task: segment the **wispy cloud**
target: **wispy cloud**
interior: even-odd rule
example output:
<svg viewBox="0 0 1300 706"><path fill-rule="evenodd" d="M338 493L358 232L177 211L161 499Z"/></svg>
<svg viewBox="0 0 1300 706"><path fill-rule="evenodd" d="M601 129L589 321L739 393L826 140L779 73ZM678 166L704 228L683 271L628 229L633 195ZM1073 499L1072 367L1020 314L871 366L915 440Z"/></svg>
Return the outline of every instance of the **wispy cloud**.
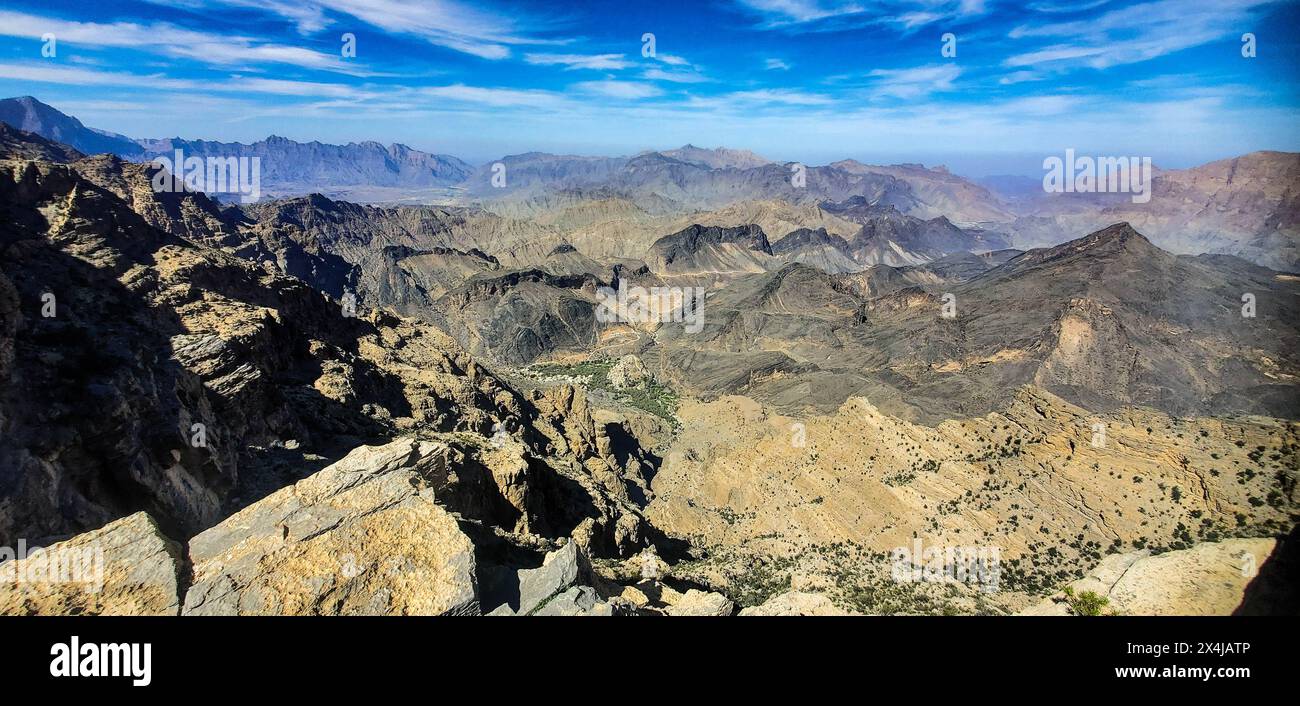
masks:
<svg viewBox="0 0 1300 706"><path fill-rule="evenodd" d="M769 25L776 26L787 24L807 23L830 18L864 13L867 9L864 5L854 2L825 2L821 0L737 0L740 5L764 17Z"/></svg>
<svg viewBox="0 0 1300 706"><path fill-rule="evenodd" d="M344 84L232 76L225 80L215 81L171 78L161 74L142 74L26 63L0 63L0 74L7 79L43 83L89 87L102 86L113 86L156 90L189 91L204 94L212 92L250 93L297 97L330 97L358 99L373 95L364 89Z"/></svg>
<svg viewBox="0 0 1300 706"><path fill-rule="evenodd" d="M492 87L479 87L460 84L418 89L417 93L424 96L453 101L493 107L510 107L555 108L563 103L563 97L554 92L535 89L516 89Z"/></svg>
<svg viewBox="0 0 1300 706"><path fill-rule="evenodd" d="M686 106L695 109L701 109L725 111L776 108L833 106L837 101L832 96L807 92L795 89L774 88L737 91L711 96L693 96L686 102Z"/></svg>
<svg viewBox="0 0 1300 706"><path fill-rule="evenodd" d="M233 7L267 11L283 17L294 24L299 34L305 35L319 32L330 25L331 21L326 15L323 7L318 4L304 0L219 0L219 4ZM152 4L168 7L200 8L207 4L213 4L208 0L144 0Z"/></svg>
<svg viewBox="0 0 1300 706"><path fill-rule="evenodd" d="M632 66L631 62L627 60L623 54L607 54L591 55L569 54L529 53L524 56L526 63L537 65L558 65L567 69L620 70Z"/></svg>
<svg viewBox="0 0 1300 706"><path fill-rule="evenodd" d="M1030 3L1027 8L1034 11L1045 13L1077 13L1097 8L1107 4L1111 0L1093 0L1089 3L1082 0L1050 0Z"/></svg>
<svg viewBox="0 0 1300 706"><path fill-rule="evenodd" d="M766 70L788 70L792 67L780 58L767 58L764 62L764 66Z"/></svg>
<svg viewBox="0 0 1300 706"><path fill-rule="evenodd" d="M575 83L573 87L577 90L612 98L625 99L638 99L654 97L664 94L662 90L651 84L627 81L609 80L591 81Z"/></svg>
<svg viewBox="0 0 1300 706"><path fill-rule="evenodd" d="M876 24L896 26L905 30L912 30L940 21L975 17L986 12L984 0L889 0L870 2L838 0L734 0L743 10L760 18L762 27L815 31Z"/></svg>
<svg viewBox="0 0 1300 706"><path fill-rule="evenodd" d="M871 89L876 95L910 99L936 92L953 90L955 81L962 73L962 67L951 63L900 69L879 69L871 71L867 75L871 81Z"/></svg>
<svg viewBox="0 0 1300 706"><path fill-rule="evenodd" d="M1015 71L1004 76L999 79L999 84L1004 85L1012 85L1020 83L1043 80L1045 78L1042 74L1027 70L1025 71Z"/></svg>
<svg viewBox="0 0 1300 706"><path fill-rule="evenodd" d="M1056 65L1060 68L1083 66L1099 69L1149 60L1240 33L1250 25L1257 11L1268 5L1277 4L1278 0L1205 0L1193 3L1182 0L1157 0L1153 2L1124 6L1087 19L1015 27L1008 35L1013 39L1044 39L1065 41L1008 57L1003 63L1009 67Z"/></svg>
<svg viewBox="0 0 1300 706"><path fill-rule="evenodd" d="M656 68L652 68L645 71L642 75L643 79L650 80L667 81L667 82L688 84L699 83L706 83L713 80L702 74L694 72L666 71Z"/></svg>
<svg viewBox="0 0 1300 706"><path fill-rule="evenodd" d="M687 66L691 65L689 61L682 57L671 54L657 54L655 59L671 66Z"/></svg>
<svg viewBox="0 0 1300 706"><path fill-rule="evenodd" d="M258 8L296 23L300 31L316 31L330 24L326 11L359 20L390 33L416 36L432 44L481 58L496 60L511 57L511 47L521 45L556 45L566 41L540 37L533 32L547 23L535 18L526 17L517 11L495 11L485 6L452 0L304 0L297 2L278 0L263 3L259 0L185 0L188 4ZM340 26L349 24L350 20L345 18L331 24Z"/></svg>
<svg viewBox="0 0 1300 706"><path fill-rule="evenodd" d="M47 33L54 34L57 41L77 46L121 48L139 50L166 56L191 59L207 65L230 66L270 63L364 75L364 68L342 60L339 55L328 54L300 47L264 42L248 37L194 31L166 23L141 24L130 22L101 23L68 21L9 11L0 11L0 35L29 38L40 37Z"/></svg>
<svg viewBox="0 0 1300 706"><path fill-rule="evenodd" d="M709 82L713 80L706 75L701 67L693 64L685 58L677 55L660 53L650 58L671 68L666 70L653 65L642 73L642 78L646 80L659 81L686 84Z"/></svg>

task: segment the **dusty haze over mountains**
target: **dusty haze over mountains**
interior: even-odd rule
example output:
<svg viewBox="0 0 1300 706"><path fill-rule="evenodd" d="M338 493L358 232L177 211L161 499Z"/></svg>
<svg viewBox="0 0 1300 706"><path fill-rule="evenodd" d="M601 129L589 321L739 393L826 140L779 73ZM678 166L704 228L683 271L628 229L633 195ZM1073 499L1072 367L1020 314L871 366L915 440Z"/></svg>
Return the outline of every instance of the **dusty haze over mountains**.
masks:
<svg viewBox="0 0 1300 706"><path fill-rule="evenodd" d="M1247 22L1293 14L1269 3L1198 3L1179 14L1157 1L1138 19L1112 7L1034 7L1013 27L978 3L927 3L927 13L872 21L842 4L742 2L716 17L721 44L740 31L770 37L752 63L797 85L762 84L719 56L690 59L674 50L581 51L522 15L510 34L439 26L346 3L308 3L306 14L238 5L249 26L226 59L156 47L151 32L203 43L189 10L150 26L95 15L66 31L62 52L134 43L178 61L171 75L137 76L99 56L61 66L12 63L14 97L0 100L0 547L45 546L52 557L98 556L94 593L80 580L39 580L42 555L0 554L0 614L341 615L1297 614L1300 481L1300 157L1284 99L1250 107L1259 133L1229 140L1215 119L1240 86L1163 76L1113 85L1116 68L1243 52ZM932 63L810 77L813 64L854 32L927 33ZM488 89L393 57L322 44L348 18L457 56L500 85ZM146 79L213 110L239 108L239 120L134 122L131 98L89 93L95 79L135 92ZM1042 175L978 174L944 164L978 158L983 134L1003 153L1041 151ZM994 64L944 47L981 25L1015 44ZM966 81L985 87L984 100L918 113ZM1074 97L1031 93L1073 79L1097 114L1076 123ZM425 139L411 139L403 121L428 99L438 103ZM1161 100L1129 134L1111 120L1142 105L1139 87ZM0 12L14 33L41 26L37 9ZM1167 25L1233 30L1177 45ZM256 35L292 26L304 45L293 51ZM1212 136L1222 148L1212 159L1180 145ZM235 57L293 66L257 76ZM349 132L331 117L341 103L358 107ZM781 137L807 154L836 154L810 163L790 159ZM857 131L862 124L896 135L895 149ZM545 148L482 154L529 138ZM1039 151L1056 120L1062 147ZM1114 135L1115 154L1084 149ZM731 126L735 141L713 140L717 123ZM915 160L865 159L913 149ZM116 133L85 116L115 115ZM258 132L272 114L287 129Z"/></svg>

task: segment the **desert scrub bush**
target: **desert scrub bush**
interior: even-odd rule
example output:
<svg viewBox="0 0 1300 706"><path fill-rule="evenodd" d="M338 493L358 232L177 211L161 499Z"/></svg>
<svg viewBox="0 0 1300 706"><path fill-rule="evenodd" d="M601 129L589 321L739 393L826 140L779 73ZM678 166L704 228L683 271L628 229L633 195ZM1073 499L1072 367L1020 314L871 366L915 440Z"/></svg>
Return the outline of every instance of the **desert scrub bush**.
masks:
<svg viewBox="0 0 1300 706"><path fill-rule="evenodd" d="M893 487L906 485L912 482L916 478L916 474L909 470L907 471L901 471L887 476L882 479L883 484Z"/></svg>
<svg viewBox="0 0 1300 706"><path fill-rule="evenodd" d="M730 596L742 607L751 607L761 605L773 597L791 589L791 574L783 569L785 562L777 561L774 566L762 561L749 564L744 570L729 581Z"/></svg>
<svg viewBox="0 0 1300 706"><path fill-rule="evenodd" d="M1092 591L1084 591L1076 595L1072 587L1067 586L1063 590L1067 602L1073 614L1081 616L1098 616L1103 615L1103 609L1109 604L1109 599L1101 596Z"/></svg>

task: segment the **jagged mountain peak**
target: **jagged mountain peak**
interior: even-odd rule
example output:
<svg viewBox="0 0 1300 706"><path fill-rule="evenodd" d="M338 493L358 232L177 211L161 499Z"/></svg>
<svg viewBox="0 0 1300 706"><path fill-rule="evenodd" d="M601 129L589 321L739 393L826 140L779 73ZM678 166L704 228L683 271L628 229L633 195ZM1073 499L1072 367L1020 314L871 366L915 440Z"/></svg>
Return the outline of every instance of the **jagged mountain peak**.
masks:
<svg viewBox="0 0 1300 706"><path fill-rule="evenodd" d="M113 133L88 128L79 120L31 96L19 97L0 100L0 121L21 130L38 134L50 140L68 145L85 154L104 152L127 154L138 154L141 148L130 139Z"/></svg>
<svg viewBox="0 0 1300 706"><path fill-rule="evenodd" d="M766 235L760 226L753 224L731 227L711 226L693 224L682 230L660 239L655 245L661 244L678 249L695 250L702 246L735 243L744 245L752 249L771 253L771 247Z"/></svg>
<svg viewBox="0 0 1300 706"><path fill-rule="evenodd" d="M1051 262L1069 258L1085 257L1090 258L1111 257L1124 254L1139 259L1156 258L1162 256L1170 258L1175 256L1153 245L1148 239L1126 222L1120 222L1084 236L1053 247L1030 251L1008 263L1020 267L1032 264Z"/></svg>
<svg viewBox="0 0 1300 706"><path fill-rule="evenodd" d="M711 148L701 148L689 143L679 148L662 151L657 153L677 160L707 167L713 169L723 169L728 168L747 169L765 166L772 161L748 150L734 149L723 147Z"/></svg>
<svg viewBox="0 0 1300 706"><path fill-rule="evenodd" d="M772 245L772 249L775 254L793 251L805 247L830 246L847 254L850 253L849 243L844 238L829 233L824 226L813 229L809 228L800 228L790 232Z"/></svg>

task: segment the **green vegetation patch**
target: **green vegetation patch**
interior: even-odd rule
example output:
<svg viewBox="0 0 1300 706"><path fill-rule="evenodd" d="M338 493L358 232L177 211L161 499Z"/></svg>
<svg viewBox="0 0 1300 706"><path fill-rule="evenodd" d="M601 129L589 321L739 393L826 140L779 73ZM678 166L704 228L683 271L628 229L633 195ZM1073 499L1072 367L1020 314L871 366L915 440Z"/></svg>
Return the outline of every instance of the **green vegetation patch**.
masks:
<svg viewBox="0 0 1300 706"><path fill-rule="evenodd" d="M532 366L531 371L534 375L545 378L573 378L589 389L600 390L624 404L646 411L677 425L675 414L678 407L679 398L670 388L651 378L640 387L628 388L616 388L610 383L608 374L617 361L613 359L595 359L572 364L549 363Z"/></svg>

